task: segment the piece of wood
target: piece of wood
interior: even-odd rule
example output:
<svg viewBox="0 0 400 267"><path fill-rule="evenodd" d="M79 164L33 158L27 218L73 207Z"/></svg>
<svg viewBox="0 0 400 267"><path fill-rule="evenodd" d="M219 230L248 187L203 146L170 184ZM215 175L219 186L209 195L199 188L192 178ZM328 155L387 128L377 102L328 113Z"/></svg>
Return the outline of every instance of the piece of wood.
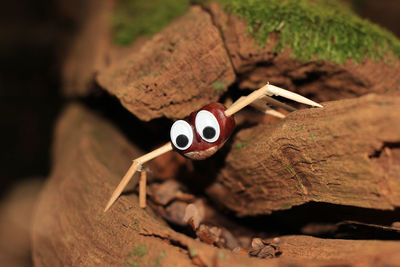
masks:
<svg viewBox="0 0 400 267"><path fill-rule="evenodd" d="M249 104L252 106L252 107L264 113L281 119L286 117L285 116L285 115L278 111L272 109L265 103L264 98L262 98L256 100ZM234 108L234 105L238 105L241 101L245 100L247 98L244 96L242 96L233 104L228 108L230 109ZM286 104L282 103L280 103L284 105Z"/></svg>
<svg viewBox="0 0 400 267"><path fill-rule="evenodd" d="M267 102L265 103L271 104L271 105L276 107L280 107L288 111L294 111L297 109L293 107L277 100L273 98L268 96L264 96L261 100Z"/></svg>
<svg viewBox="0 0 400 267"><path fill-rule="evenodd" d="M172 151L173 148L171 142L169 142L159 148L148 153L136 159L140 164L143 164L151 160L164 154L165 153Z"/></svg>
<svg viewBox="0 0 400 267"><path fill-rule="evenodd" d="M139 185L139 204L140 208L146 208L146 188L147 178L146 171L142 171L141 174Z"/></svg>
<svg viewBox="0 0 400 267"><path fill-rule="evenodd" d="M104 210L104 212L108 212L107 211L117 199L128 184L138 169L142 168L142 164L143 164L172 150L172 146L171 142L168 142L168 143L155 150L144 155L134 160L132 164L112 194ZM133 185L136 186L139 180L140 179L134 179L133 181Z"/></svg>
<svg viewBox="0 0 400 267"><path fill-rule="evenodd" d="M114 190L112 194L105 207L104 212L108 212L107 211L117 199L120 195L125 187L127 186L129 182L134 176L134 175L138 169L139 168L141 168L141 164L138 161L134 160L132 164L118 185ZM140 179L137 178L133 180L133 186L135 187Z"/></svg>
<svg viewBox="0 0 400 267"><path fill-rule="evenodd" d="M280 238L279 239L279 246L282 251L281 259L292 259L292 258L308 260L312 254L316 261L325 261L326 265L330 265L329 262L335 262L334 266L346 266L350 263L351 266L380 266L391 265L396 266L400 261L400 253L397 252L400 250L400 242L396 241L361 240L322 239L308 236L285 236ZM373 258L373 262L370 260Z"/></svg>
<svg viewBox="0 0 400 267"><path fill-rule="evenodd" d="M207 104L217 101L220 97L235 80L235 75L228 55L218 29L213 24L211 16L199 7L190 7L187 14L177 19L159 33L155 35L139 49L127 55L121 60L116 60L112 62L109 68L102 69L97 76L97 80L102 87L120 99L122 105L142 120L148 120L164 116L170 118L176 119L185 117L195 110Z"/></svg>
<svg viewBox="0 0 400 267"><path fill-rule="evenodd" d="M218 3L212 2L206 5L206 10L212 15L214 24L218 27L236 73L240 78L238 86L244 89L256 89L268 82L305 96L312 96L313 101L321 102L361 96L368 93L400 95L400 78L400 60L393 55L389 55L386 61L378 61L368 58L357 64L349 60L343 65L339 65L326 61L299 61L292 58L290 48L275 54L274 47L279 39L279 33L271 33L268 41L262 48L249 33L247 23L233 14L225 12ZM392 62L387 65L387 61Z"/></svg>
<svg viewBox="0 0 400 267"><path fill-rule="evenodd" d="M368 95L360 98L324 103L324 108L305 109L290 113L280 124L261 125L239 132L226 159L224 168L220 170L217 179L207 190L209 196L229 209L240 215L268 214L275 210L282 210L313 201L360 207L389 210L400 206L400 178L399 174L400 162L397 158L400 142L400 97ZM393 153L381 153L387 148Z"/></svg>
<svg viewBox="0 0 400 267"><path fill-rule="evenodd" d="M122 195L109 212L104 213L103 209L111 191L124 173L131 158L139 157L143 152L131 146L116 129L103 119L99 118L80 106L72 105L62 115L56 128L53 152L54 167L51 175L40 195L34 221L32 233L33 259L35 266L124 266L138 264L142 266L154 266L158 263L167 266L192 266L191 261L184 249L170 245L160 238L143 235L148 231L158 231L168 235L169 229L165 223L159 220L149 211L145 211L139 207L138 198L134 193Z"/></svg>
<svg viewBox="0 0 400 267"><path fill-rule="evenodd" d="M266 85L261 88L260 88L248 95L249 96L242 97L235 102L227 109L224 112L226 116L231 116L233 115L245 107L249 105L256 100L267 94L267 86L269 85Z"/></svg>
<svg viewBox="0 0 400 267"><path fill-rule="evenodd" d="M301 103L309 105L318 107L322 107L321 105L313 101L295 93L286 90L273 85L267 84L262 87L249 94L248 96L242 97L240 98L227 109L225 111L225 116L231 116L247 106L250 105L256 101L261 99L265 96L279 96ZM265 98L268 100L269 102L269 98ZM278 100L274 103L279 102Z"/></svg>
<svg viewBox="0 0 400 267"><path fill-rule="evenodd" d="M32 230L33 259L35 266L128 266L132 265L147 266L195 266L192 256L211 267L218 255L224 255L223 266L245 265L254 266L265 266L263 261L241 257L226 250L221 250L174 231L149 209L144 210L139 207L138 198L135 194L122 195L109 212L104 213L103 208L110 192L123 174L131 158L140 156L142 152L131 146L117 130L107 122L78 105L71 105L63 113L57 125L53 150L54 162L52 173L39 197ZM273 263L269 266L278 266Z"/></svg>
<svg viewBox="0 0 400 267"><path fill-rule="evenodd" d="M246 255L238 255L226 249L219 249L174 231L149 209L144 210L140 208L136 194L124 194L108 213L103 213L103 207L110 191L123 174L131 158L140 156L142 152L130 145L116 129L99 117L79 106L73 104L64 111L57 125L53 150L53 165L52 172L37 202L32 231L32 255L35 266L129 266L133 265L146 266L194 266L200 262L207 266L256 266L334 266L340 264L348 266L359 266L359 259L364 263L371 265L377 262L390 266L398 263L399 242L387 241L362 241L321 239L301 236L282 237L279 245L283 254L278 258L271 260L266 259L250 258Z"/></svg>
<svg viewBox="0 0 400 267"><path fill-rule="evenodd" d="M149 40L139 40L129 48L123 49L112 48L109 53L102 56L110 61L108 65L97 70L96 80L100 86L117 97L126 108L141 119L146 121L163 116L174 119L181 119L202 106L219 99L229 86L236 81L240 88L257 89L269 82L305 96L311 96L314 101L319 102L360 96L370 92L399 95L400 80L396 78L400 75L400 61L394 57L390 58L391 64L367 58L357 65L349 60L343 66L329 62L313 61L303 62L293 59L288 48L281 53L274 53L274 45L278 42L279 34L272 34L262 49L248 32L246 22L226 12L217 3L210 3L202 7L191 7L187 14L176 20ZM75 63L81 59L75 56ZM70 68L74 73L78 68ZM92 78L94 73L91 67Z"/></svg>
<svg viewBox="0 0 400 267"><path fill-rule="evenodd" d="M273 109L266 104L263 100L259 99L252 103L251 106L260 111L268 115L269 115L282 119L286 117L284 114L278 111Z"/></svg>

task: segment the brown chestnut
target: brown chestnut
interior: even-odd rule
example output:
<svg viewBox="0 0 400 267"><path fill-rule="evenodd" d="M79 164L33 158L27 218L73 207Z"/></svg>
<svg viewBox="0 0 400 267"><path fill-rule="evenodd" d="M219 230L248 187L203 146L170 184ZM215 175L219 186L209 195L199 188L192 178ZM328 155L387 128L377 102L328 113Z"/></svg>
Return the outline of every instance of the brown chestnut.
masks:
<svg viewBox="0 0 400 267"><path fill-rule="evenodd" d="M176 121L171 128L170 137L171 135L171 142L175 150L186 157L196 160L202 160L209 157L219 150L228 139L232 133L235 127L235 119L231 116L226 116L224 112L226 108L223 104L217 103L212 103L203 107L199 110L190 114L186 119Z"/></svg>

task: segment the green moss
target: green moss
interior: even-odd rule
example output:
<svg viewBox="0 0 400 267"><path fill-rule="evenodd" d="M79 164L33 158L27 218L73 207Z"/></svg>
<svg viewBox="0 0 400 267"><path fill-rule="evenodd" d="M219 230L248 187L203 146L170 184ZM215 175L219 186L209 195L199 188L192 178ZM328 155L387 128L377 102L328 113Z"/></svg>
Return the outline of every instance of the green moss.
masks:
<svg viewBox="0 0 400 267"><path fill-rule="evenodd" d="M134 224L133 222L130 226L130 229L134 231L137 231L140 225L139 221L136 219L135 218Z"/></svg>
<svg viewBox="0 0 400 267"><path fill-rule="evenodd" d="M296 131L301 131L303 129L303 125L299 125L296 129Z"/></svg>
<svg viewBox="0 0 400 267"><path fill-rule="evenodd" d="M189 251L189 253L191 257L195 257L198 256L198 253L196 248L190 248Z"/></svg>
<svg viewBox="0 0 400 267"><path fill-rule="evenodd" d="M156 259L155 261L155 265L157 266L161 266L161 260L165 258L166 256L165 250L163 250Z"/></svg>
<svg viewBox="0 0 400 267"><path fill-rule="evenodd" d="M222 81L216 81L213 83L213 87L215 91L219 91L220 90L225 89L226 86L226 82Z"/></svg>
<svg viewBox="0 0 400 267"><path fill-rule="evenodd" d="M262 47L267 41L271 32L279 32L280 36L279 41L275 47L276 51L281 51L285 48L292 49L292 56L303 61L316 60L328 60L342 65L348 58L358 63L364 58L383 59L389 50L396 56L400 58L400 42L394 35L372 23L357 16L348 5L339 0L288 0L284 1L278 0L218 0L231 11L248 22L249 31ZM159 31L166 26L175 18L186 13L190 5L204 2L204 0L120 0L114 13L113 20L114 43L120 46L129 45L140 35L149 36ZM218 89L221 84L215 84Z"/></svg>
<svg viewBox="0 0 400 267"><path fill-rule="evenodd" d="M175 18L187 12L191 1L189 0L119 0L114 13L112 26L114 34L113 40L116 45L123 46L131 44L138 36L143 35L149 36L160 31L160 30L166 26Z"/></svg>
<svg viewBox="0 0 400 267"><path fill-rule="evenodd" d="M246 142L242 143L239 143L235 144L234 148L236 149L240 149L245 147L249 144Z"/></svg>
<svg viewBox="0 0 400 267"><path fill-rule="evenodd" d="M358 174L356 173L350 173L350 176L355 179L358 178Z"/></svg>
<svg viewBox="0 0 400 267"><path fill-rule="evenodd" d="M313 194L312 199L316 201L320 201L321 199L319 196L315 195L314 196Z"/></svg>
<svg viewBox="0 0 400 267"><path fill-rule="evenodd" d="M380 103L379 104L380 107L385 107L389 105L389 102L385 102L387 101Z"/></svg>
<svg viewBox="0 0 400 267"><path fill-rule="evenodd" d="M164 249L160 254L159 257L162 259L166 257L166 253Z"/></svg>
<svg viewBox="0 0 400 267"><path fill-rule="evenodd" d="M142 257L142 256L146 255L148 251L146 246L144 245L138 245L140 246L136 246L133 252L133 255L136 256Z"/></svg>
<svg viewBox="0 0 400 267"><path fill-rule="evenodd" d="M250 33L262 47L268 40L270 33L279 31L279 41L275 47L278 52L286 48L292 49L292 56L303 61L316 60L328 60L340 64L344 63L348 58L358 63L364 58L383 59L389 50L400 59L400 41L391 33L366 20L362 19L356 15L349 6L338 0L288 0L284 1L278 0L219 0L227 9L247 21Z"/></svg>
<svg viewBox="0 0 400 267"><path fill-rule="evenodd" d="M284 204L280 207L282 208L280 209L287 210L293 207L292 206L291 204Z"/></svg>
<svg viewBox="0 0 400 267"><path fill-rule="evenodd" d="M127 262L124 262L125 265L129 267L139 267L139 263L137 262L132 263L125 261Z"/></svg>

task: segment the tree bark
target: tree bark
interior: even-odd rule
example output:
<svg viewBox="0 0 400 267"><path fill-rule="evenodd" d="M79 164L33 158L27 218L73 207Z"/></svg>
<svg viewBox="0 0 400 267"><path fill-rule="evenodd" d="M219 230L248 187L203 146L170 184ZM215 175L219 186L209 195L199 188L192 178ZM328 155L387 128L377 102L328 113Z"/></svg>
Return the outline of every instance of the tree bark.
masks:
<svg viewBox="0 0 400 267"><path fill-rule="evenodd" d="M279 33L270 33L269 42L264 44L264 48L261 49L249 32L247 23L233 14L227 13L216 3L206 4L205 10L210 13L214 23L219 29L227 51L236 74L239 87L245 89L256 89L261 87L267 82L279 85L287 89L298 92L304 95L312 95L314 100L319 102L355 97L370 93L399 95L400 81L400 63L397 56L389 54L385 60L374 60L370 58L365 58L357 65L349 59L345 64L340 65L327 61L320 61L312 60L305 62L293 59L290 48L278 53L274 52L274 48L279 39Z"/></svg>
<svg viewBox="0 0 400 267"><path fill-rule="evenodd" d="M400 84L400 62L396 56L389 54L386 61L366 58L357 65L349 59L345 64L340 65L327 61L318 61L312 60L304 62L292 58L290 49L286 49L281 53L274 52L274 47L279 39L279 34L271 34L270 40L262 49L249 33L246 22L232 14L226 13L217 3L211 3L202 7L196 6L191 8L187 14L178 19L147 41L139 40L140 44L124 50L124 56L115 56L120 49L113 48L108 54L109 65L99 69L96 78L98 83L109 92L117 97L125 107L139 118L146 121L164 116L173 119L180 119L206 104L218 100L231 84L236 83L240 89L257 89L269 82L292 91L311 96L316 101L327 101L355 97L370 93L398 95Z"/></svg>
<svg viewBox="0 0 400 267"><path fill-rule="evenodd" d="M360 262L371 263L393 264L398 262L399 243L391 241L371 241L331 240L300 236L282 237L279 243L283 255L274 260L254 258L236 254L228 250L216 248L174 231L148 208L140 210L137 196L129 192L121 196L109 212L103 214L103 209L112 191L133 158L140 155L140 151L129 144L111 125L80 106L74 105L68 107L61 117L55 132L54 161L52 173L41 193L37 206L32 233L33 255L35 266L100 266L178 266L287 266L300 265L321 266L343 264L351 266L360 266ZM382 109L389 109L393 106L389 104ZM373 106L378 103L372 98ZM324 112L329 113L329 106ZM368 103L371 97L365 99Z"/></svg>
<svg viewBox="0 0 400 267"><path fill-rule="evenodd" d="M228 86L234 82L235 75L222 39L217 28L213 25L210 15L198 7L192 7L188 13L175 21L169 26L144 44L141 48L128 55L122 60L112 62L111 66L99 72L98 81L101 86L118 97L124 106L142 120L148 120L164 116L170 118L181 118L204 105L217 101L222 94L226 91Z"/></svg>
<svg viewBox="0 0 400 267"><path fill-rule="evenodd" d="M242 216L247 215L268 214L275 210L289 209L294 206L313 201L385 210L400 206L400 130L400 97L368 95L358 98L325 103L324 108L299 110L290 114L281 123L272 125L261 125L239 132L226 159L226 165L221 171L215 183L208 188L209 195L217 201Z"/></svg>

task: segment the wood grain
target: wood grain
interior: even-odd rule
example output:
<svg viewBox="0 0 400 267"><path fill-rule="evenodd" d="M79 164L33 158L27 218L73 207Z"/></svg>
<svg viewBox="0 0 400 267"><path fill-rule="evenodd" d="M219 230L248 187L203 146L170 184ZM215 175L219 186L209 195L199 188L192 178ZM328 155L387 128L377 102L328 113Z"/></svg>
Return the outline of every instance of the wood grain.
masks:
<svg viewBox="0 0 400 267"><path fill-rule="evenodd" d="M100 71L97 79L100 85L108 91L118 97L123 105L140 119L147 121L151 119L164 116L170 118L183 118L202 106L217 101L222 94L226 91L229 84L233 83L235 76L231 63L218 30L212 23L210 15L198 7L192 7L188 13L174 22L143 45L142 48L128 55L124 60L114 61L110 67Z"/></svg>
<svg viewBox="0 0 400 267"><path fill-rule="evenodd" d="M265 259L251 258L245 255L238 255L228 250L216 248L174 231L148 208L144 209L139 208L138 197L133 193L124 194L107 213L103 213L103 208L113 187L124 173L132 157L138 157L142 152L131 146L112 125L78 105L70 105L63 113L57 125L55 133L53 170L38 201L32 233L33 257L35 266L136 266L192 266L196 265L217 266L321 266L342 264L348 266L363 266L377 263L390 265L398 263L399 242L387 241L361 241L321 239L302 236L281 237L280 245L283 254L277 259ZM391 114L390 110L395 110L391 104L399 100L370 96L358 101L359 108L373 106L388 102L388 107L382 108ZM304 117L317 111L318 110L298 112ZM398 136L389 134L381 136L387 140ZM329 114L330 104L323 113ZM248 170L244 168L240 173L245 174ZM348 106L355 103L349 100Z"/></svg>
<svg viewBox="0 0 400 267"><path fill-rule="evenodd" d="M397 158L400 142L400 97L368 95L358 98L324 103L324 108L299 110L289 114L280 124L261 125L239 132L227 157L225 167L221 170L216 182L212 184L208 190L210 196L226 207L240 215L268 214L275 210L289 209L294 206L313 201L368 208L390 210L400 206L400 175L395 170L400 168ZM394 152L390 154L380 152L386 147ZM388 161L392 162L391 167L386 166Z"/></svg>

